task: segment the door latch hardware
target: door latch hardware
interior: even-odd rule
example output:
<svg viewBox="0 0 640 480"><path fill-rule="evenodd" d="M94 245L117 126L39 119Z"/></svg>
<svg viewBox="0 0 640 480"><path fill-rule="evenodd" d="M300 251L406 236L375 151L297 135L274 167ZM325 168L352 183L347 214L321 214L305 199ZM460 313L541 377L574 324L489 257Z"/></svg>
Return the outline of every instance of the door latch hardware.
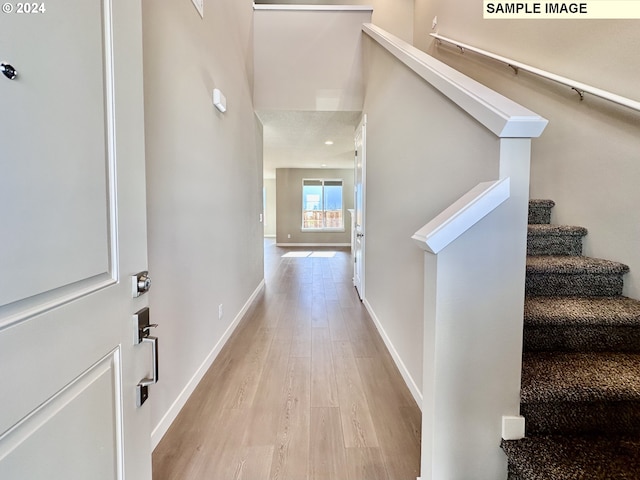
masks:
<svg viewBox="0 0 640 480"><path fill-rule="evenodd" d="M151 280L149 276L148 271L144 271L132 276L132 295L134 298L139 296L149 291L151 284Z"/></svg>
<svg viewBox="0 0 640 480"><path fill-rule="evenodd" d="M157 324L150 324L150 311L147 306L134 314L134 344L151 343L152 351L152 373L151 377L145 377L138 383L137 388L136 402L138 407L142 406L148 398L149 394L148 387L158 382L158 341L157 337L149 336L150 329L157 327Z"/></svg>
<svg viewBox="0 0 640 480"><path fill-rule="evenodd" d="M157 324L150 324L150 311L147 306L134 314L134 345L142 343L143 339L149 336L149 329L154 328L158 326Z"/></svg>
<svg viewBox="0 0 640 480"><path fill-rule="evenodd" d="M148 386L143 386L142 384L138 384L137 387L137 392L136 403L137 407L141 407L146 401L147 400L149 395L148 390Z"/></svg>

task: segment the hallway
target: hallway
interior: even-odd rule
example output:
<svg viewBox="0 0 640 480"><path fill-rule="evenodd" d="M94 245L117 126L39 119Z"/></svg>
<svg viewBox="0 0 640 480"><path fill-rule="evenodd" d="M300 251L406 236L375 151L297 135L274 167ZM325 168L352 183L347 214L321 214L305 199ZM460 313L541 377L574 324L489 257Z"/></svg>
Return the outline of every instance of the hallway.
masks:
<svg viewBox="0 0 640 480"><path fill-rule="evenodd" d="M265 287L155 451L153 457L154 480L258 480L265 479L414 480L419 475L421 414L364 307L358 300L351 281L352 260L348 249L282 249L265 239Z"/></svg>

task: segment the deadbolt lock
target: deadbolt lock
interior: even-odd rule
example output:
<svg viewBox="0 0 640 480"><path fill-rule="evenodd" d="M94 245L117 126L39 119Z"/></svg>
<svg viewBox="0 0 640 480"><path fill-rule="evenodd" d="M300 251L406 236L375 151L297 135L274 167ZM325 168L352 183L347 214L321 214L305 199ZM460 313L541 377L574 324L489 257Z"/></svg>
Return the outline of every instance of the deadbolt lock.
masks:
<svg viewBox="0 0 640 480"><path fill-rule="evenodd" d="M132 294L134 298L139 296L149 291L151 285L151 281L149 276L148 271L144 271L132 276Z"/></svg>

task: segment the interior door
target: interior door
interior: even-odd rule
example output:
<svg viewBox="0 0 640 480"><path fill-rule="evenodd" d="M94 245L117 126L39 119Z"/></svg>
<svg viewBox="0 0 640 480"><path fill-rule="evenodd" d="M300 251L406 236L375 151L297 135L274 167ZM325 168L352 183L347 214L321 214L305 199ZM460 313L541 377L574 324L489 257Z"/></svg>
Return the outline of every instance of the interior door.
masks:
<svg viewBox="0 0 640 480"><path fill-rule="evenodd" d="M119 479L144 480L151 479L149 405L136 406L137 384L152 373L152 344L134 345L134 314L147 306L147 295L133 296L132 275L147 269L145 203L141 31L140 2L131 0L62 0L25 4L8 1L0 16L0 132L0 478L10 480L108 480Z"/></svg>
<svg viewBox="0 0 640 480"><path fill-rule="evenodd" d="M354 201L354 285L358 293L360 300L364 299L364 272L365 266L364 262L365 236L365 194L366 162L366 115L364 115L361 122L356 130L355 137L355 147L356 153L355 160L354 183L355 196Z"/></svg>

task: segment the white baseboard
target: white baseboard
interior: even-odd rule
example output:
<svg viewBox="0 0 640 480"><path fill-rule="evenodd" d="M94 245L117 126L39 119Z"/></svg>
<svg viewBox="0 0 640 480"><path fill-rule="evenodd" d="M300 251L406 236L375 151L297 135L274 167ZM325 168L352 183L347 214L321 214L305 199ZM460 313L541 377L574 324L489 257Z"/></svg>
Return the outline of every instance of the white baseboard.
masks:
<svg viewBox="0 0 640 480"><path fill-rule="evenodd" d="M422 393L413 379L383 327L379 319L366 299L363 299L363 304L372 318L377 329L392 357L405 382L411 393L419 408L422 409L423 398Z"/></svg>
<svg viewBox="0 0 640 480"><path fill-rule="evenodd" d="M276 243L276 246L281 247L349 247L352 245L349 243Z"/></svg>
<svg viewBox="0 0 640 480"><path fill-rule="evenodd" d="M152 431L151 436L152 449L155 449L187 401L230 337L234 330L235 330L256 297L264 287L265 283L264 278L254 291L211 351L180 393L176 399L157 425Z"/></svg>

